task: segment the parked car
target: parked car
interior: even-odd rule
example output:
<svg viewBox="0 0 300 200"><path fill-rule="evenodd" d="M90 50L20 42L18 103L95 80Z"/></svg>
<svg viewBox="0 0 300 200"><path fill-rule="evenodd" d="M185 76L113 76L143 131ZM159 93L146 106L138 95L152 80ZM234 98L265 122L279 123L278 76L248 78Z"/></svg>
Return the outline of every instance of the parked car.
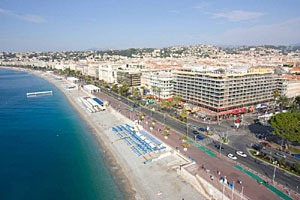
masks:
<svg viewBox="0 0 300 200"><path fill-rule="evenodd" d="M269 143L265 142L261 142L259 143L265 147L271 147L271 145Z"/></svg>
<svg viewBox="0 0 300 200"><path fill-rule="evenodd" d="M245 158L246 157L248 156L243 152L241 151L237 151L236 154L240 156Z"/></svg>
<svg viewBox="0 0 300 200"><path fill-rule="evenodd" d="M237 157L234 155L230 153L230 154L227 155L228 158L235 160L237 160Z"/></svg>
<svg viewBox="0 0 300 200"><path fill-rule="evenodd" d="M196 138L200 140L201 140L205 139L199 135L197 135Z"/></svg>
<svg viewBox="0 0 300 200"><path fill-rule="evenodd" d="M300 158L300 154L290 154L293 156L297 158Z"/></svg>
<svg viewBox="0 0 300 200"><path fill-rule="evenodd" d="M199 131L205 132L208 131L204 128L199 128Z"/></svg>
<svg viewBox="0 0 300 200"><path fill-rule="evenodd" d="M286 158L286 155L285 155L281 153L276 152L275 155L285 158Z"/></svg>
<svg viewBox="0 0 300 200"><path fill-rule="evenodd" d="M223 147L219 145L215 145L215 146L218 150L222 149L221 150L225 149Z"/></svg>
<svg viewBox="0 0 300 200"><path fill-rule="evenodd" d="M251 147L256 150L260 151L265 147L261 144L255 144Z"/></svg>
<svg viewBox="0 0 300 200"><path fill-rule="evenodd" d="M194 133L192 134L198 135L200 133L196 130L191 131Z"/></svg>
<svg viewBox="0 0 300 200"><path fill-rule="evenodd" d="M189 126L191 127L191 129L197 130L197 127L193 125Z"/></svg>

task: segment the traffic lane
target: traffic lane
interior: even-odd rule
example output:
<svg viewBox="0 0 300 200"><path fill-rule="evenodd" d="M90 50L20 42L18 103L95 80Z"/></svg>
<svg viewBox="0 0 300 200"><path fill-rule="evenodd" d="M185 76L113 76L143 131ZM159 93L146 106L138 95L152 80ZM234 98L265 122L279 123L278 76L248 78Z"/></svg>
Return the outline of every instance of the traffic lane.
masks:
<svg viewBox="0 0 300 200"><path fill-rule="evenodd" d="M248 161L243 161L239 160L240 163L244 164L250 168L254 169L256 172L256 170L262 174L266 174L269 177L273 170L266 166L262 167L258 167L259 164L255 162L254 162L249 159ZM174 118L172 122L172 120L167 120L167 125L174 126L171 128L174 128L178 130L178 131L182 133L186 132L186 126L183 126L183 124L179 124L177 120L176 122ZM285 179L288 177L285 174L280 172L280 170L278 170L279 172L277 178L277 182L278 182L284 185L287 183L285 182L290 180ZM235 149L228 146L229 145L224 145L224 150L222 150L222 155L223 153L226 157L228 153L235 153L236 150ZM289 181L296 185L298 181L296 180L292 177L293 180L291 181ZM214 148L215 148L213 143L211 144L208 145L213 149ZM189 135L192 139L193 137L193 135L189 133ZM189 131L192 130L194 129L189 129ZM295 191L295 188L291 188L294 189ZM291 187L291 185L288 186Z"/></svg>
<svg viewBox="0 0 300 200"><path fill-rule="evenodd" d="M201 122L194 120L189 118L188 121L188 123L198 127L199 128L204 128L206 129L208 127L215 129L219 131L227 131L227 127L222 126L217 124L213 124Z"/></svg>
<svg viewBox="0 0 300 200"><path fill-rule="evenodd" d="M270 179L272 179L273 178L274 166L269 165L265 163L264 162L252 157L246 152L247 156L246 158L241 157L236 154L236 150L226 145L222 145L224 149L220 152L225 156L226 156L230 153L234 154L238 157L237 158L236 162L238 162L259 173L260 174L262 174ZM279 183L296 191L298 185L299 186L300 184L300 178L296 176L287 173L283 170L277 168L275 175L275 181ZM215 145L220 145L217 143L213 143L209 145L209 146L217 151Z"/></svg>
<svg viewBox="0 0 300 200"><path fill-rule="evenodd" d="M291 165L296 162L298 162L300 161L296 158L295 158L292 156L285 154L282 152L277 151L273 149L267 148L269 149L262 149L261 151L266 154L274 158L279 161L285 157L283 157L275 154L278 153L282 154L286 156L286 162L290 163Z"/></svg>

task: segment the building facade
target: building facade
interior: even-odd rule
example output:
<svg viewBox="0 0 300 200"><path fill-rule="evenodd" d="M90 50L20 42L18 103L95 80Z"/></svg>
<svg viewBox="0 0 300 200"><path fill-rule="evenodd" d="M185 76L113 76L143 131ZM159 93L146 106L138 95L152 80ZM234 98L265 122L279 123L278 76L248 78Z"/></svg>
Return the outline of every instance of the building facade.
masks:
<svg viewBox="0 0 300 200"><path fill-rule="evenodd" d="M174 77L172 73L162 72L160 73L155 73L151 74L150 79L150 94L159 99L172 99L173 95L173 81Z"/></svg>
<svg viewBox="0 0 300 200"><path fill-rule="evenodd" d="M120 66L121 65L115 64L101 64L99 67L99 80L103 80L108 83L116 83L117 81L117 71Z"/></svg>
<svg viewBox="0 0 300 200"><path fill-rule="evenodd" d="M140 86L141 84L141 73L139 72L135 72L120 70L118 70L117 73L117 82L120 84L126 83L129 87L136 86Z"/></svg>
<svg viewBox="0 0 300 200"><path fill-rule="evenodd" d="M276 75L271 71L260 69L245 71L244 72L238 71L230 71L226 72L225 70L205 71L204 70L200 71L190 69L174 71L175 77L174 94L179 96L184 100L191 103L199 105L205 113L217 117L229 114L238 114L246 112L249 108L259 104L270 102L273 98L273 92L276 88L277 75Z"/></svg>
<svg viewBox="0 0 300 200"><path fill-rule="evenodd" d="M277 84L277 88L280 93L281 96L286 96L291 99L296 97L299 96L300 96L300 81L296 79L291 79L284 77L280 77L278 80Z"/></svg>

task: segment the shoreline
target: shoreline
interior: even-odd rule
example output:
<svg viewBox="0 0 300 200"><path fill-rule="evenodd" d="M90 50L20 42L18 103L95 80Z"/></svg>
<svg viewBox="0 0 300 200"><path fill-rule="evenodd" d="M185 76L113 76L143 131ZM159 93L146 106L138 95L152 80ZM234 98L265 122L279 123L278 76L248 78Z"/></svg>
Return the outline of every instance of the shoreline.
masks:
<svg viewBox="0 0 300 200"><path fill-rule="evenodd" d="M89 127L99 143L100 147L104 154L104 161L115 183L119 187L124 199L154 199L167 200L180 199L199 200L206 199L200 191L192 184L188 183L184 177L177 172L181 165L187 163L187 159L174 152L175 151L162 141L163 145L167 147L164 151L157 152L153 152L151 156L157 160L148 164L144 164L144 158L138 156L122 141L115 143L120 140L118 136L114 134L111 128L117 125L125 124L129 124L133 125L133 122L115 110L110 105L105 112L89 113L78 100L82 96L94 96L81 89L77 90L66 90L64 86L68 82L64 80L60 81L52 79L57 76L49 73L28 69L9 67L3 67L11 70L24 71L37 76L52 84L63 93L76 111Z"/></svg>
<svg viewBox="0 0 300 200"><path fill-rule="evenodd" d="M113 179L115 184L120 190L124 199L136 199L137 192L132 186L132 180L130 180L130 178L126 176L122 169L121 165L117 162L115 157L111 151L111 149L105 145L105 141L99 136L99 134L94 126L86 117L82 112L84 112L83 111L66 92L65 90L52 80L47 77L43 76L35 71L33 70L14 67L0 67L1 68L9 69L10 70L26 72L30 74L38 77L43 79L54 86L55 87L65 96L68 102L80 117L83 121L83 123L86 123L93 134L97 139L97 142L102 152L104 157L103 161L106 167ZM120 183L124 182L129 183L129 185L123 184Z"/></svg>

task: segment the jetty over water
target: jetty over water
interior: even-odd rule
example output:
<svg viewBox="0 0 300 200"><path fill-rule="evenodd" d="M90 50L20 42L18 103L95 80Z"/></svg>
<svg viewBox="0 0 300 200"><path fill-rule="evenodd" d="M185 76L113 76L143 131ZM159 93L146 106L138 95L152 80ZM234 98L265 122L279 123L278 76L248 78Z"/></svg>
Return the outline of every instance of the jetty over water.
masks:
<svg viewBox="0 0 300 200"><path fill-rule="evenodd" d="M54 93L51 91L42 91L40 92L35 92L27 93L27 96L31 96L44 95L48 95Z"/></svg>

